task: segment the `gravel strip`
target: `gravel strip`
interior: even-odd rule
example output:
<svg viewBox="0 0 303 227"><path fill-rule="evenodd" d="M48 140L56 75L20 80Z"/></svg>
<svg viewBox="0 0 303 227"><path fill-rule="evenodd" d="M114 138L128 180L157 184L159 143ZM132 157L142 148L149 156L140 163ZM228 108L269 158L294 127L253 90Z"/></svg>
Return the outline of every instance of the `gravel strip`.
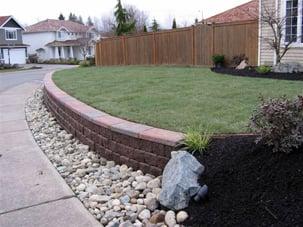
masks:
<svg viewBox="0 0 303 227"><path fill-rule="evenodd" d="M113 161L109 161L103 158L98 154L90 151L88 146L82 144L70 134L60 127L53 116L47 109L43 103L43 90L38 88L34 95L27 100L25 111L28 124L37 143L64 179L91 214L104 226L118 226L179 226L174 218L167 218L167 212L171 217L176 215L159 209L158 197L161 189L161 176L156 178L148 174L144 175L142 171L135 171L131 168L125 165L116 165ZM174 219L169 223L170 219Z"/></svg>

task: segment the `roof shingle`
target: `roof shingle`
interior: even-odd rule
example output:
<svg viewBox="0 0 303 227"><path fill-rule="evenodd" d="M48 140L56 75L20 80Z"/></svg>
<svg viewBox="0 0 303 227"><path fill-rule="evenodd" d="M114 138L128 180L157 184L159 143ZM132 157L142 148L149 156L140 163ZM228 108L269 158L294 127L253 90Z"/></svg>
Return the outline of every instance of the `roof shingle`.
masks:
<svg viewBox="0 0 303 227"><path fill-rule="evenodd" d="M259 0L253 0L221 13L208 18L203 21L203 22L210 23L225 23L236 22L254 20L258 19L259 15Z"/></svg>
<svg viewBox="0 0 303 227"><path fill-rule="evenodd" d="M2 26L10 17L11 16L0 16L0 26Z"/></svg>
<svg viewBox="0 0 303 227"><path fill-rule="evenodd" d="M62 27L66 28L69 32L87 32L90 28L91 27L81 24L71 21L67 20L63 20L47 19L48 20L41 21L35 24L29 26L25 28L25 33L45 32L48 32L57 31Z"/></svg>

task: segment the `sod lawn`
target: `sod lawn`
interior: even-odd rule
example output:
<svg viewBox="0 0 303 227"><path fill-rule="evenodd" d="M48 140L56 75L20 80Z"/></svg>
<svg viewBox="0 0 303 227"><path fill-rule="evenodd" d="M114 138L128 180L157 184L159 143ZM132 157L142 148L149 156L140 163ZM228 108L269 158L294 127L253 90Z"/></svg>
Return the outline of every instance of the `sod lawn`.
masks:
<svg viewBox="0 0 303 227"><path fill-rule="evenodd" d="M276 97L284 95L292 97L303 93L303 81L292 81L255 78L249 78L217 74L206 68L177 67L161 66L156 67L140 66L123 66L119 67L95 67L70 69L56 72L53 78L58 87L87 104L118 117L152 126L176 131L185 132L190 128L203 131L207 130L213 133L241 133L250 132L247 127L251 114L258 104L260 96L269 97Z"/></svg>

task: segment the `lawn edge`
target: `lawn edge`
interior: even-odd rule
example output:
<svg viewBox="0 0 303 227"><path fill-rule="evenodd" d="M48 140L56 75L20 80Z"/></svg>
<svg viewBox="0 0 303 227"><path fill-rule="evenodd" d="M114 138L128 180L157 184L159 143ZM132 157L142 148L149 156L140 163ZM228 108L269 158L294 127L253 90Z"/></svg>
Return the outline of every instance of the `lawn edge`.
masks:
<svg viewBox="0 0 303 227"><path fill-rule="evenodd" d="M52 78L55 72L47 73L44 79L44 90L59 102L74 112L79 114L86 119L94 123L110 129L114 131L134 137L146 140L153 142L161 143L170 146L176 146L180 144L183 140L185 136L183 133L162 129L149 126L142 124L129 121L113 116L102 111L96 109L84 103L69 95L58 87L54 82Z"/></svg>

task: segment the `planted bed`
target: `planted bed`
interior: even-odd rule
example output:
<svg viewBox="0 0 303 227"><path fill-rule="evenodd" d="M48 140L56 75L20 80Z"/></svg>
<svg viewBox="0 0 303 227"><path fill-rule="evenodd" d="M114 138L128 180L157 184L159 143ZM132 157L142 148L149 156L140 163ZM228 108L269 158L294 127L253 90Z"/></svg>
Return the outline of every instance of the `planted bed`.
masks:
<svg viewBox="0 0 303 227"><path fill-rule="evenodd" d="M56 84L67 93L96 108L122 118L157 127L178 131L186 132L188 128L198 128L202 131L206 129L216 134L233 133L245 133L249 131L247 126L253 111L259 103L259 97L278 97L284 95L291 98L303 93L303 81L278 80L267 78L238 77L216 73L204 68L166 67L140 67L130 66L126 67L80 68L57 72L53 78ZM280 153L273 153L271 148L262 143L255 145L255 136L235 135L233 136L215 137L206 151L203 155L196 154L197 159L206 167L204 175L200 179L200 183L208 184L209 194L207 199L200 203L191 202L187 210L190 216L185 226L303 226L303 170L302 166L303 158L302 146L290 154Z"/></svg>

